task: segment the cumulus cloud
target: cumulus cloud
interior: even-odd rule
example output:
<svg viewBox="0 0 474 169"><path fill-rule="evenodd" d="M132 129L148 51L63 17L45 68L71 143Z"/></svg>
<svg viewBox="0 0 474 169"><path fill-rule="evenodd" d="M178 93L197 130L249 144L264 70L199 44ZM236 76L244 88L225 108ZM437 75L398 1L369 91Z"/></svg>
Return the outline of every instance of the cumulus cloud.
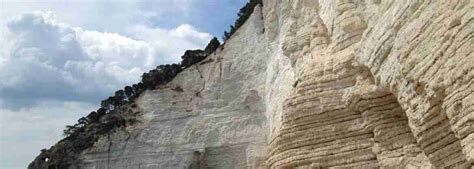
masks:
<svg viewBox="0 0 474 169"><path fill-rule="evenodd" d="M8 22L8 52L0 58L0 102L1 106L12 109L17 109L21 107L34 105L39 100L54 100L73 101L96 102L126 85L138 82L141 74L159 64L177 62L184 50L192 48L203 48L211 38L210 34L197 31L194 27L185 24L173 29L152 28L145 26L136 26L129 31L130 38L119 34L86 30L56 21L51 13L39 12L25 14Z"/></svg>
<svg viewBox="0 0 474 169"><path fill-rule="evenodd" d="M188 49L197 49L205 47L202 42L208 42L212 38L211 34L199 32L192 26L187 24L183 24L174 29L168 30L160 28L151 28L146 26L140 25L130 28L129 32L134 38L149 42L150 42L157 52L158 55L168 55L172 57L163 58L168 62L176 62L180 59L180 55L184 53L182 49L184 45ZM161 37L170 37L165 39Z"/></svg>

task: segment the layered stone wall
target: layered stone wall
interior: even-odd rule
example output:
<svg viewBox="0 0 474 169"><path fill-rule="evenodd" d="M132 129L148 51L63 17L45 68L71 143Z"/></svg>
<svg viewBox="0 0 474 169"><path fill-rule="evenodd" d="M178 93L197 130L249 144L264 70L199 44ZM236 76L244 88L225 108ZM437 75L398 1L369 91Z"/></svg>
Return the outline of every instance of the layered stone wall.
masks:
<svg viewBox="0 0 474 169"><path fill-rule="evenodd" d="M470 168L474 163L473 138L473 83L474 71L473 36L473 1L359 1L355 0L323 1L299 0L295 1L270 2L267 11L268 18L279 18L278 23L284 22L294 28L289 33L281 32L282 50L292 61L296 67L298 84L286 101L283 110L280 129L269 142L266 164L272 168L328 168L377 168ZM280 29L285 27L269 23L269 29ZM275 13L275 7L287 12ZM312 26L300 26L301 22Z"/></svg>

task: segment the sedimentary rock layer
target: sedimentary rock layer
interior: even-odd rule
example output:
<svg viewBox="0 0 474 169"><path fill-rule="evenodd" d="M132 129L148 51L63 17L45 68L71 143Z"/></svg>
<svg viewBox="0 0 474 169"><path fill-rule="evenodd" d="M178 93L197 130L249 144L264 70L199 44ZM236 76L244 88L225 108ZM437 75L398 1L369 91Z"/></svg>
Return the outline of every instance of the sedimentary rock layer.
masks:
<svg viewBox="0 0 474 169"><path fill-rule="evenodd" d="M297 86L283 108L281 129L269 142L266 164L272 168L315 167L350 168L358 167L365 168L379 167L386 168L471 168L473 161L473 126L472 93L474 58L472 53L473 41L473 5L472 1L318 1L292 1L289 11L291 24L309 23L307 17L312 17L311 27L296 29L284 39L282 48L294 63L302 62L304 66ZM305 14L311 10L316 11L313 15ZM274 7L282 6L282 3L274 3ZM269 15L283 15L269 12Z"/></svg>

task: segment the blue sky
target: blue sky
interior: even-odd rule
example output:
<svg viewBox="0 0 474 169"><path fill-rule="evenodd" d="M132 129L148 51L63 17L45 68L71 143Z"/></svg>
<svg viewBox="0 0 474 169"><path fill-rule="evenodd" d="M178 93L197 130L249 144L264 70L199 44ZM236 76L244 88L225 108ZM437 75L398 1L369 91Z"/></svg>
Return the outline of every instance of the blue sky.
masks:
<svg viewBox="0 0 474 169"><path fill-rule="evenodd" d="M234 21L239 8L243 6L246 0L144 0L140 1L122 0L28 0L24 1L2 0L0 5L0 164L0 168L7 169L25 168L42 148L48 148L60 139L65 125L72 124L80 117L97 108L100 100L105 98L124 86L138 82L142 73L155 67L160 64L178 62L182 53L187 49L203 48L213 36L220 37Z"/></svg>

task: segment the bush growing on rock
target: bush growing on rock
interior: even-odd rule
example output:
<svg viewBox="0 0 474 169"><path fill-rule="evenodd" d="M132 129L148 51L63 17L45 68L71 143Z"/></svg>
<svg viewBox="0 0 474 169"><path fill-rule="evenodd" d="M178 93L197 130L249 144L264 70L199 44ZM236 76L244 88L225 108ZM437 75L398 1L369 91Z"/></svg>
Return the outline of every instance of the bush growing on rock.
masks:
<svg viewBox="0 0 474 169"><path fill-rule="evenodd" d="M231 25L230 28L229 32L225 31L224 33L223 40L226 41L240 28L251 15L253 12L254 8L258 5L263 5L262 0L250 0L250 1L246 3L246 5L240 9L238 14L238 18L235 22L234 25Z"/></svg>
<svg viewBox="0 0 474 169"><path fill-rule="evenodd" d="M219 46L221 45L219 41L216 37L214 37L205 48L204 51L207 55L209 55L215 51L216 51Z"/></svg>

